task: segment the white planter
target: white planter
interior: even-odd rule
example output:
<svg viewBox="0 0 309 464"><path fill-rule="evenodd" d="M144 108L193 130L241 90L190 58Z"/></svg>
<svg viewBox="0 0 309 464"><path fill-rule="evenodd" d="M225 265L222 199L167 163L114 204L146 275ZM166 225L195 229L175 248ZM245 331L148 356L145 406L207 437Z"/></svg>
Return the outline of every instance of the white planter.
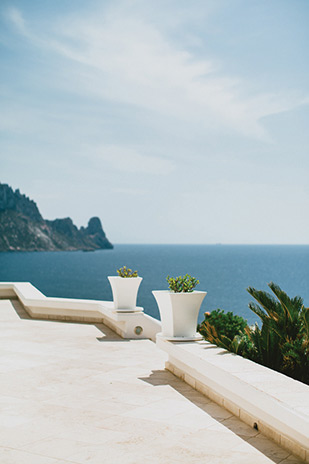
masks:
<svg viewBox="0 0 309 464"><path fill-rule="evenodd" d="M118 276L108 276L109 281L112 289L114 305L114 310L135 310L136 308L137 295L140 284L142 280L142 277L135 277L125 278Z"/></svg>
<svg viewBox="0 0 309 464"><path fill-rule="evenodd" d="M154 291L152 292L157 302L159 308L162 326L162 336L169 339L192 340L197 338L196 330L199 311L203 300L207 293L208 292L194 291L190 293L175 293L167 290L165 291Z"/></svg>

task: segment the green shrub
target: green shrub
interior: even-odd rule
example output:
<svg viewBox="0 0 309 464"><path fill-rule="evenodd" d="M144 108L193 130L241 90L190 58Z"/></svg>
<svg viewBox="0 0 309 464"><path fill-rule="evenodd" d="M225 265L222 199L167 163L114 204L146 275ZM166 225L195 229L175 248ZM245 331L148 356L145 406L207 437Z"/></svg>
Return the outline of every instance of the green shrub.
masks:
<svg viewBox="0 0 309 464"><path fill-rule="evenodd" d="M309 308L305 308L300 297L291 298L275 284L271 282L268 286L275 296L263 291L259 291L250 287L247 290L258 303L250 302L249 307L261 320L262 324L261 329L257 324L249 328L244 319L231 313L226 314L221 310L217 310L210 313L205 313L205 319L198 328L205 339L217 345L289 376L304 383L309 384Z"/></svg>
<svg viewBox="0 0 309 464"><path fill-rule="evenodd" d="M275 296L263 291L259 291L250 287L247 289L250 294L256 300L258 304L251 302L248 307L258 315L262 322L262 329L256 328L250 332L251 339L256 349L254 353L256 361L271 368L281 372L305 383L309 384L309 308L304 307L302 299L298 296L291 299L279 286L272 282L268 285Z"/></svg>
<svg viewBox="0 0 309 464"><path fill-rule="evenodd" d="M200 283L197 279L193 277L188 274L174 278L169 276L167 276L167 280L169 285L169 289L174 292L177 293L184 292L188 293L189 292L193 292L193 289Z"/></svg>
<svg viewBox="0 0 309 464"><path fill-rule="evenodd" d="M249 350L250 340L247 333L248 328L247 321L240 316L232 314L233 312L224 313L223 309L217 309L210 313L206 311L204 321L198 326L198 330L205 339L218 346L241 355L245 355L245 350Z"/></svg>
<svg viewBox="0 0 309 464"><path fill-rule="evenodd" d="M132 271L132 269L128 268L125 266L123 266L123 267L117 270L118 276L125 278L139 277L138 276L138 272L136 271Z"/></svg>
<svg viewBox="0 0 309 464"><path fill-rule="evenodd" d="M205 312L205 321L206 321L215 328L218 334L223 334L232 340L235 336L245 332L243 331L247 326L247 321L243 318L230 312L225 313L222 309L217 309L209 313ZM201 324L200 329L202 332L203 328L203 324Z"/></svg>

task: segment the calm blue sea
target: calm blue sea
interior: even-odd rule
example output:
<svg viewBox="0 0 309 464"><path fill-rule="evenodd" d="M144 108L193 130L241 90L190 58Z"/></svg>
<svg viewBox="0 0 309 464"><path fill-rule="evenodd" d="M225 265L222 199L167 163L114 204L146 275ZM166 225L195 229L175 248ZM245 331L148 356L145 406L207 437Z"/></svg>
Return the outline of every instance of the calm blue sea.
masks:
<svg viewBox="0 0 309 464"><path fill-rule="evenodd" d="M94 252L58 252L0 253L0 281L29 281L47 296L111 300L112 295L107 276L116 274L116 269L124 265L136 269L143 278L138 297L138 305L143 306L147 313L159 319L159 313L151 291L157 289L167 289L166 275L174 276L189 273L200 280L200 285L196 288L208 292L201 309L199 318L201 322L204 312L219 308L239 314L246 318L251 325L258 319L247 307L251 297L245 290L249 285L267 291L267 282L274 281L291 296L300 295L304 300L305 305L309 307L309 246L219 245L116 245L114 249Z"/></svg>

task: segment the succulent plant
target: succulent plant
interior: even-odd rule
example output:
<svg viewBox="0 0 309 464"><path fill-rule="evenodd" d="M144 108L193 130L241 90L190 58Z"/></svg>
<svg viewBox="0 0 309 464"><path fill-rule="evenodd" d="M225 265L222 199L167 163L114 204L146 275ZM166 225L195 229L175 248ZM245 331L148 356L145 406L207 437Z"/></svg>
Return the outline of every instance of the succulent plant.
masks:
<svg viewBox="0 0 309 464"><path fill-rule="evenodd" d="M122 277L123 278L127 278L138 277L138 273L135 269L135 271L132 271L132 269L128 268L125 266L124 266L117 270L118 276Z"/></svg>
<svg viewBox="0 0 309 464"><path fill-rule="evenodd" d="M177 277L173 277L167 276L167 280L169 285L169 289L175 293L179 293L183 292L188 293L193 292L193 289L199 284L199 280L193 277L188 274L185 274L187 275Z"/></svg>

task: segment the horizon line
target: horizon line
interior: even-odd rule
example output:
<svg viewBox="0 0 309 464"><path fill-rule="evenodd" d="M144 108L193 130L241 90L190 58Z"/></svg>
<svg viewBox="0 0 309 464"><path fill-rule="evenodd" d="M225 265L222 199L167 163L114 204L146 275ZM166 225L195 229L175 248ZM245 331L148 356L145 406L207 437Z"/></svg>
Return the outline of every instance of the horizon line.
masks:
<svg viewBox="0 0 309 464"><path fill-rule="evenodd" d="M132 243L132 242L128 243L120 242L114 242L112 243L114 246L119 245L149 245L156 246L154 245L175 246L309 246L309 243L140 243L136 242Z"/></svg>

